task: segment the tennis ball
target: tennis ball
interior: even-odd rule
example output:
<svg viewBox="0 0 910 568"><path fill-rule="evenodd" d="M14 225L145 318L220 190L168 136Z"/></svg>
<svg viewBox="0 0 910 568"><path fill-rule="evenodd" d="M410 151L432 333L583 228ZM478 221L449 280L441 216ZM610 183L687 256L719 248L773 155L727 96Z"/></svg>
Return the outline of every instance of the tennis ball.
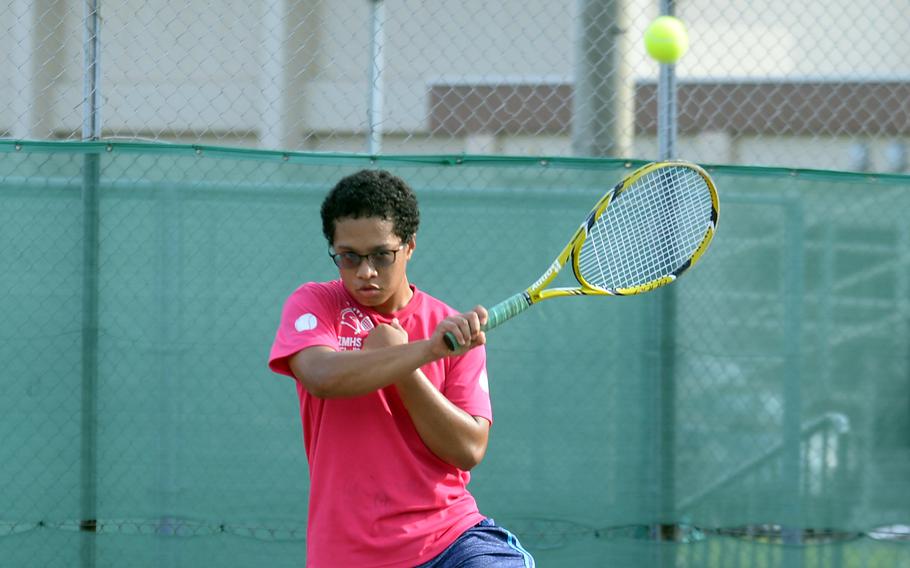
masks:
<svg viewBox="0 0 910 568"><path fill-rule="evenodd" d="M661 63L675 63L688 50L688 36L685 26L681 20L672 16L660 16L653 21L646 30L644 36L645 47L650 56Z"/></svg>

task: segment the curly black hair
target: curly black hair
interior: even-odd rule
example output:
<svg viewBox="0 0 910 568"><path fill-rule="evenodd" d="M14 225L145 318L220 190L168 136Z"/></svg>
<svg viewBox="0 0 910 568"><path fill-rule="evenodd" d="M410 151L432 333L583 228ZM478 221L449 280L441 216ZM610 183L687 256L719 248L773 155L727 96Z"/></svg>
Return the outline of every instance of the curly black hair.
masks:
<svg viewBox="0 0 910 568"><path fill-rule="evenodd" d="M377 217L393 222L393 232L405 243L416 234L419 223L419 211L416 197L407 182L385 170L362 170L343 178L329 191L321 206L321 213L323 233L329 244L333 244L336 220L344 218L358 218Z"/></svg>

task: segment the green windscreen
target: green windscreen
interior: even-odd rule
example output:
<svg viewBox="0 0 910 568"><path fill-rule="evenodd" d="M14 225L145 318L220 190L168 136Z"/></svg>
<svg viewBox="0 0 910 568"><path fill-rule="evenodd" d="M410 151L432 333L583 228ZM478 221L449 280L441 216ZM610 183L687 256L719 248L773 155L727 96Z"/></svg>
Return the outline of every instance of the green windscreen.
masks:
<svg viewBox="0 0 910 568"><path fill-rule="evenodd" d="M546 269L599 197L640 163L600 160L290 154L170 145L0 142L0 534L0 564L14 566L300 566L304 565L308 477L294 382L267 370L266 361L284 299L302 282L337 278L322 235L318 209L325 193L340 177L363 168L385 168L409 181L418 195L423 217L409 274L413 284L458 308L494 304L527 287ZM722 205L717 236L702 261L671 286L638 297L554 299L537 305L488 335L488 364L495 421L486 458L474 471L470 488L483 512L516 533L541 566L910 566L910 221L910 177L711 166ZM554 285L572 285L566 273Z"/></svg>

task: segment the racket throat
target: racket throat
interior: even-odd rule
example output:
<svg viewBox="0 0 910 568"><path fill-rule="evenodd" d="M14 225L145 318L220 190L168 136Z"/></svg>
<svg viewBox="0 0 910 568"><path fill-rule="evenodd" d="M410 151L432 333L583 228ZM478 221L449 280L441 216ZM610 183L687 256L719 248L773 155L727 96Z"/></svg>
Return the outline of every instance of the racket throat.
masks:
<svg viewBox="0 0 910 568"><path fill-rule="evenodd" d="M528 301L531 303L532 299L528 291L532 291L538 294L540 290L552 281L562 268L565 262L565 258L563 258L568 256L565 253L556 259L537 281L528 288L528 290L522 294L528 295Z"/></svg>

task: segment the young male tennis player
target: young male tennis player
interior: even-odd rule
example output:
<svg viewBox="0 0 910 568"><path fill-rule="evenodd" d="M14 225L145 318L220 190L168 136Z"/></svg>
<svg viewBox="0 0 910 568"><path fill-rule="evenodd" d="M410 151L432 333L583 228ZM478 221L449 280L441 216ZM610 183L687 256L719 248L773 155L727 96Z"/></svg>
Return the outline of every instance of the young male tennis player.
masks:
<svg viewBox="0 0 910 568"><path fill-rule="evenodd" d="M416 197L405 181L384 171L365 170L341 179L325 198L321 210L323 231L341 278L327 282L306 282L286 300L269 361L271 370L296 378L311 482L307 539L307 565L314 568L496 567L534 567L534 561L515 536L482 515L467 488L471 470L485 455L492 417L485 365L484 333L480 330L488 314L482 306L461 314L409 283L406 266L415 252L419 215ZM463 346L454 355L443 338L450 331Z"/></svg>

